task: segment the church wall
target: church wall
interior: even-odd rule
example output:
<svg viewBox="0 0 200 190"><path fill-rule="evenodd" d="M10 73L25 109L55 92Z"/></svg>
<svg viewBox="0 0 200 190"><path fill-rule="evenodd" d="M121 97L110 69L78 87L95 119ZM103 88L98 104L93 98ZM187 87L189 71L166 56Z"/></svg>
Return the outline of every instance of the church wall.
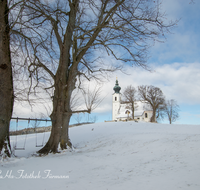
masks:
<svg viewBox="0 0 200 190"><path fill-rule="evenodd" d="M128 116L127 114L126 116L126 109L127 109L125 104L121 104L121 94L120 92L121 88L118 83L118 80L116 80L116 83L113 89L115 93L112 96L112 120L114 121L127 120ZM150 122L150 120L152 116L152 112L153 111L149 110L149 106L144 101L142 102L138 101L136 104L135 111L137 111L137 116L134 117L135 120L142 121ZM130 111L130 120L131 118L131 109ZM138 113L138 111L140 112L142 113Z"/></svg>
<svg viewBox="0 0 200 190"><path fill-rule="evenodd" d="M152 118L152 113L154 112L151 111L144 111L143 115L142 116L142 121L149 122L150 122L151 116ZM147 114L147 117L144 115Z"/></svg>
<svg viewBox="0 0 200 190"><path fill-rule="evenodd" d="M112 120L117 120L118 111L120 107L121 98L121 94L119 93L114 93L113 96L113 101L112 116Z"/></svg>

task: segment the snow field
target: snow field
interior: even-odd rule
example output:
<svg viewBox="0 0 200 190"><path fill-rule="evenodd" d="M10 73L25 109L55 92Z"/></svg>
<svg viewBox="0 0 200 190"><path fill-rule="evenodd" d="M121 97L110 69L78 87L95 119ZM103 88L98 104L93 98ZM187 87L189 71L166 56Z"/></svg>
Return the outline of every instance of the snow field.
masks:
<svg viewBox="0 0 200 190"><path fill-rule="evenodd" d="M35 134L28 135L26 145L26 151L15 151L17 158L12 158L1 162L0 167L1 172L0 177L1 185L2 189L50 189L91 190L119 190L123 189L146 190L175 190L179 189L184 190L200 190L200 126L184 125L175 125L128 122L115 122L113 123L99 123L70 128L70 138L75 148L73 151L67 150L59 154L50 154L44 157L33 157L29 156L39 149L35 147ZM21 177L19 170L24 170L24 175L34 173L32 176L39 176L37 179ZM52 179L51 176L67 176L70 178L60 179ZM12 171L14 178L5 177L7 171ZM39 139L43 139L43 134L38 134ZM45 133L45 138L48 138L49 133ZM47 170L51 172L47 178ZM18 137L19 142L24 138ZM11 138L11 145L15 139Z"/></svg>

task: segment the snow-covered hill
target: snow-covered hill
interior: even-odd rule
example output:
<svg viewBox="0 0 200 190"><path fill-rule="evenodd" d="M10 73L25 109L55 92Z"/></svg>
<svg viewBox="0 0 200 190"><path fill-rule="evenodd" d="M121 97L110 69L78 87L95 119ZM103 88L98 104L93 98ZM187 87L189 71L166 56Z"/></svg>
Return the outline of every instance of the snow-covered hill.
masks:
<svg viewBox="0 0 200 190"><path fill-rule="evenodd" d="M37 157L29 156L40 148L35 148L36 139L34 134L28 135L26 145L26 151L16 150L17 158L1 161L0 166L0 185L1 189L20 189L41 190L39 189L53 190L57 189L62 190L66 189L73 190L120 190L124 189L145 190L200 190L200 126L182 125L153 124L149 123L120 122L114 123L99 123L70 128L70 137L75 149L74 151L65 151L59 154L50 154L44 157ZM17 138L18 145L24 142L24 135ZM38 134L38 140L44 138L43 134ZM15 137L12 137L11 144L16 141ZM48 139L49 134L45 133L45 139Z"/></svg>

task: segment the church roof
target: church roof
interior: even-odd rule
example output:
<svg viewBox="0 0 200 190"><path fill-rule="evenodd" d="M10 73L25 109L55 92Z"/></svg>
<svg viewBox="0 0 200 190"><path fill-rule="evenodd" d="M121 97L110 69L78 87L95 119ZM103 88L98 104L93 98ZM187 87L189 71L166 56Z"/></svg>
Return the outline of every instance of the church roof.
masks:
<svg viewBox="0 0 200 190"><path fill-rule="evenodd" d="M113 89L115 92L116 93L120 93L121 88L118 83L118 80L116 78L116 83Z"/></svg>

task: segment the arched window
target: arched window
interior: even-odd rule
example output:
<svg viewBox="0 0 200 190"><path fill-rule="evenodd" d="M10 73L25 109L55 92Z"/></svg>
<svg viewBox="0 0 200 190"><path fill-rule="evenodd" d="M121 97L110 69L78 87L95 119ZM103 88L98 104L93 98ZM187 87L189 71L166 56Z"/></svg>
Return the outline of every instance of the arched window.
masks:
<svg viewBox="0 0 200 190"><path fill-rule="evenodd" d="M117 101L117 97L115 97L115 101Z"/></svg>
<svg viewBox="0 0 200 190"><path fill-rule="evenodd" d="M129 114L128 115L131 113L129 112L131 111L127 110L126 109L125 114Z"/></svg>
<svg viewBox="0 0 200 190"><path fill-rule="evenodd" d="M148 114L146 112L145 114L145 118L148 118Z"/></svg>

